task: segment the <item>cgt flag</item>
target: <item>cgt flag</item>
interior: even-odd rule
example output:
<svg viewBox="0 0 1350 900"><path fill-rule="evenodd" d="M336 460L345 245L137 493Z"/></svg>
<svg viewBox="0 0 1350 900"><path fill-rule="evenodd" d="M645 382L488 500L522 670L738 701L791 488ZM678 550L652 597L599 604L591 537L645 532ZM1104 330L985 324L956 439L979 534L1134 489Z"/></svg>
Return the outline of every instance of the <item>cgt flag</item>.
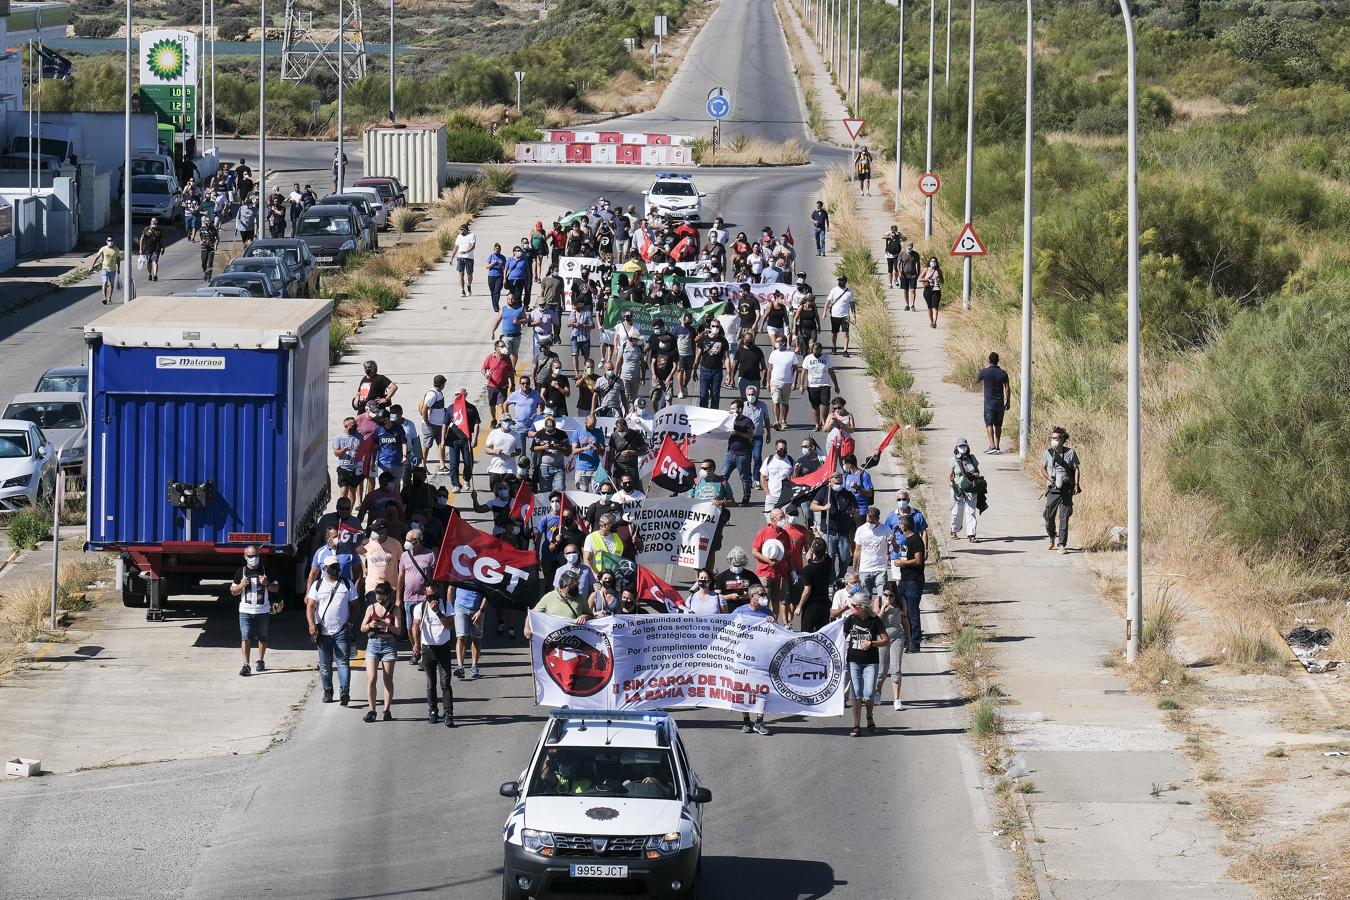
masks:
<svg viewBox="0 0 1350 900"><path fill-rule="evenodd" d="M879 462L882 454L900 428L900 424L896 423L891 428L875 452L865 460L861 468L867 470L876 466Z"/></svg>
<svg viewBox="0 0 1350 900"><path fill-rule="evenodd" d="M520 605L526 601L526 586L538 562L534 552L519 549L471 526L456 512L452 512L433 571L433 580L470 586L475 590L494 594Z"/></svg>
<svg viewBox="0 0 1350 900"><path fill-rule="evenodd" d="M694 482L694 468L683 448L672 439L668 433L663 438L653 462L652 482L676 495L686 493L691 489Z"/></svg>
<svg viewBox="0 0 1350 900"><path fill-rule="evenodd" d="M452 423L458 430L462 440L468 440L471 434L466 395L466 391L462 389L457 393L452 405Z"/></svg>
<svg viewBox="0 0 1350 900"><path fill-rule="evenodd" d="M789 488L781 492L775 506L780 508L799 504L804 500L814 494L833 475L838 463L836 446L832 446L819 468L801 476L794 476L788 479Z"/></svg>

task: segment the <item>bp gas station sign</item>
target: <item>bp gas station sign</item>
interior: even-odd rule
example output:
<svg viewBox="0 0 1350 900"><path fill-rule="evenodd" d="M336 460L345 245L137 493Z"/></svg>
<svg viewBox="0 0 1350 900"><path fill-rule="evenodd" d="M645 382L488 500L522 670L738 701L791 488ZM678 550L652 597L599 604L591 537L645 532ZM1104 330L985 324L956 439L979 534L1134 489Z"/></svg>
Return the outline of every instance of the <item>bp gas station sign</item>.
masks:
<svg viewBox="0 0 1350 900"><path fill-rule="evenodd" d="M198 36L190 32L174 29L157 29L139 34L139 91L141 112L155 112L160 123L173 125L178 132L194 131L198 56Z"/></svg>

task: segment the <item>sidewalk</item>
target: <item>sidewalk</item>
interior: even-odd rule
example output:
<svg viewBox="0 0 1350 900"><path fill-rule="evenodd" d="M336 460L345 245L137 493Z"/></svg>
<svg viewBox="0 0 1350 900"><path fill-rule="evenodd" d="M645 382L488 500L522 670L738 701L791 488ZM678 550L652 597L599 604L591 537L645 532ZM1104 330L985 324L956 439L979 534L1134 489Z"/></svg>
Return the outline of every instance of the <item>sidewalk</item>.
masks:
<svg viewBox="0 0 1350 900"><path fill-rule="evenodd" d="M990 510L980 518L980 544L944 540L944 560L986 611L1000 669L1000 686L1016 703L1001 708L1011 747L1025 759L1036 791L1027 797L1031 819L1030 850L1041 896L1060 898L1248 898L1252 891L1225 876L1230 862L1219 850L1223 837L1208 817L1198 779L1180 748L1182 738L1170 731L1148 697L1132 694L1124 678L1101 663L1121 645L1122 622L1099 597L1086 555L1063 556L1045 550L1041 494L1014 454L985 456L981 399L977 392L949 383L944 328L929 329L924 312L905 312L896 292L893 317L906 365L915 376L916 389L926 392L935 417L926 434L921 471L930 507L927 513L937 535L947 533L947 468L956 440L968 437L989 483ZM793 17L815 71L809 82L816 90L834 139L848 143L840 121L845 111L814 47ZM894 221L878 184L861 201L861 210L880 236ZM951 266L947 304L959 303L960 274ZM902 215L901 231L922 234L918 221ZM1082 502L1092 502L1092 491L1114 488L1089 485ZM1153 797L1154 785L1180 787ZM1038 437L1029 452L1042 451Z"/></svg>
<svg viewBox="0 0 1350 900"><path fill-rule="evenodd" d="M0 316L6 315L44 297L62 286L62 281L75 270L88 266L91 262L93 249L85 252L77 248L65 254L50 256L20 258L15 267L0 275Z"/></svg>

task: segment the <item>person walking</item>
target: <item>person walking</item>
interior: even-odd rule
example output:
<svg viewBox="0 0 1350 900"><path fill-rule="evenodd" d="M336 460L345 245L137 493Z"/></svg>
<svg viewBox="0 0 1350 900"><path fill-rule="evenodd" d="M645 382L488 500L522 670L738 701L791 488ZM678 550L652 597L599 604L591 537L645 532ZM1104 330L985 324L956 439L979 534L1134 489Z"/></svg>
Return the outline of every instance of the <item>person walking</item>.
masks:
<svg viewBox="0 0 1350 900"><path fill-rule="evenodd" d="M258 548L253 544L244 549L244 565L237 572L229 590L232 595L241 598L238 609L243 663L239 675L250 676L250 649L253 642L257 642L258 656L255 666L257 673L266 671L265 660L271 612L271 596L279 592L279 585L269 580L264 568Z"/></svg>
<svg viewBox="0 0 1350 900"><path fill-rule="evenodd" d="M810 544L798 584L800 591L798 603L801 616L801 629L803 633L814 632L828 624L829 618L831 595L830 587L834 577L834 566L825 540L817 537Z"/></svg>
<svg viewBox="0 0 1350 900"><path fill-rule="evenodd" d="M767 524L756 533L751 546L751 553L756 561L756 574L762 588L766 594L769 607L775 616L784 615L784 627L790 625L788 590L792 568L788 550L791 538L785 528L786 517L782 509L775 508L769 511ZM777 542L774 555L767 554L765 545L772 541Z"/></svg>
<svg viewBox="0 0 1350 900"><path fill-rule="evenodd" d="M1051 433L1048 449L1043 453L1041 472L1047 483L1044 517L1047 533L1047 549L1057 549L1062 554L1068 554L1067 544L1069 520L1073 510L1074 497L1082 491L1081 468L1079 457L1074 449L1068 446L1069 435L1066 429L1056 426Z"/></svg>
<svg viewBox="0 0 1350 900"><path fill-rule="evenodd" d="M455 666L452 674L460 678L466 677L464 665L466 645L469 651L470 665L467 677L470 681L479 679L479 661L484 630L485 613L487 608L485 596L480 592L461 585L452 585L453 599L455 643Z"/></svg>
<svg viewBox="0 0 1350 900"><path fill-rule="evenodd" d="M983 385L984 403L984 421L989 442L985 454L1001 454L1001 434L1005 411L1009 408L1011 400L1010 381L1007 371L999 366L999 353L991 352L988 357L988 365L978 372L976 382Z"/></svg>
<svg viewBox="0 0 1350 900"><path fill-rule="evenodd" d="M739 472L742 488L741 504L747 507L750 503L751 484L754 471L751 461L751 454L755 431L755 424L753 420L742 414L743 408L741 401L737 400L730 405L730 412L732 416L732 430L727 440L727 448L724 456L722 478L729 479L733 471Z"/></svg>
<svg viewBox="0 0 1350 900"><path fill-rule="evenodd" d="M906 311L916 311L918 281L921 270L921 260L911 241L907 242L902 253L898 264L899 274L898 285L901 289Z"/></svg>
<svg viewBox="0 0 1350 900"><path fill-rule="evenodd" d="M373 602L367 607L360 630L368 635L366 654L368 703L369 708L363 720L368 723L375 722L377 717L377 682L382 669L384 686L384 704L383 721L393 720L391 708L394 682L394 669L397 658L397 638L402 630L402 617L394 598L394 590L388 582L382 581L375 589Z"/></svg>
<svg viewBox="0 0 1350 900"><path fill-rule="evenodd" d="M107 306L111 301L123 259L122 253L115 246L113 237L110 235L105 238L105 244L94 255L94 262L99 268L103 297L102 304Z"/></svg>
<svg viewBox="0 0 1350 900"><path fill-rule="evenodd" d="M865 196L870 196L870 183L872 172L872 156L868 147L863 146L855 156L855 170L861 194Z"/></svg>
<svg viewBox="0 0 1350 900"><path fill-rule="evenodd" d="M884 253L886 261L888 284L888 288L900 287L900 269L902 257L906 255L905 247L906 239L904 235L900 233L898 226L893 224L888 232L884 237Z"/></svg>
<svg viewBox="0 0 1350 900"><path fill-rule="evenodd" d="M920 606L924 581L924 568L927 554L924 538L918 530L913 516L900 516L900 533L894 537L897 553L892 565L899 570L899 576L894 586L905 611L907 643L910 652L919 653L923 632L921 620Z"/></svg>
<svg viewBox="0 0 1350 900"><path fill-rule="evenodd" d="M420 644L420 632L413 626L417 606L422 602L425 587L433 584L432 575L435 569L436 551L424 543L424 536L421 528L413 527L407 532L398 564L395 587L395 596L403 608L405 616L405 624L412 648L413 662L420 665L424 661Z"/></svg>
<svg viewBox="0 0 1350 900"><path fill-rule="evenodd" d="M954 449L948 477L952 498L950 533L953 538L957 537L964 524L967 540L975 544L978 540L976 535L979 511L979 487L983 479L979 472L979 464L971 453L967 439L961 437Z"/></svg>
<svg viewBox="0 0 1350 900"><path fill-rule="evenodd" d="M866 726L869 733L875 733L874 706L881 650L889 644L889 637L882 619L875 614L872 598L857 592L849 599L849 611L844 620L843 632L847 643L847 664L853 699L852 706L853 729L848 733L854 737L861 736L860 721L864 705L866 709Z"/></svg>
<svg viewBox="0 0 1350 900"><path fill-rule="evenodd" d="M486 259L486 272L487 282L491 304L494 313L500 313L500 303L502 291L505 281L506 258L502 253L500 243L494 243L491 251Z"/></svg>
<svg viewBox="0 0 1350 900"><path fill-rule="evenodd" d="M827 306L829 310L832 341L831 353L838 353L838 338L841 331L844 336L844 357L849 357L850 339L849 328L854 309L854 293L848 286L848 277L840 275L836 285L827 296Z"/></svg>
<svg viewBox="0 0 1350 900"><path fill-rule="evenodd" d="M710 569L705 569L698 572L695 583L695 589L689 593L686 599L686 612L695 615L710 615L728 612L728 605L722 594L713 588L714 577Z"/></svg>
<svg viewBox="0 0 1350 900"><path fill-rule="evenodd" d="M774 616L772 610L768 608L767 598L763 587L756 585L751 587L749 594L749 602L736 611L737 615L752 619L767 619L772 620ZM750 712L744 711L741 730L745 734L756 733L762 736L768 736L770 732L765 723L763 711L758 712L752 721Z"/></svg>
<svg viewBox="0 0 1350 900"><path fill-rule="evenodd" d="M775 348L768 356L769 377L775 427L781 430L787 430L790 401L793 389L799 379L798 375L801 368L801 360L795 351L789 348L785 334L774 337Z"/></svg>
<svg viewBox="0 0 1350 900"><path fill-rule="evenodd" d="M454 249L456 270L458 274L462 297L470 296L472 290L472 283L474 263L474 252L476 248L476 236L470 229L468 223L460 225L459 233L454 237Z"/></svg>
<svg viewBox="0 0 1350 900"><path fill-rule="evenodd" d="M349 580L341 577L341 564L336 554L329 554L321 560L322 576L310 586L306 596L306 614L310 637L315 644L319 659L319 670L324 703L333 702L332 668L336 662L341 706L347 706L349 702L350 662L350 640L349 621L351 606L357 595L356 586Z"/></svg>
<svg viewBox="0 0 1350 900"><path fill-rule="evenodd" d="M584 624L590 617L590 610L587 599L579 595L579 579L569 572L560 577L557 588L544 595L532 609L536 612L571 619L579 624ZM533 636L527 616L524 631L527 640Z"/></svg>
<svg viewBox="0 0 1350 900"><path fill-rule="evenodd" d="M892 533L881 524L879 509L874 506L867 509L864 522L854 531L852 563L869 598L874 598L879 595L885 583L889 562L889 549Z"/></svg>
<svg viewBox="0 0 1350 900"><path fill-rule="evenodd" d="M697 350L694 363L699 372L699 407L717 409L720 405L720 394L723 381L723 372L728 352L728 342L718 322L714 319L700 338L696 342Z"/></svg>
<svg viewBox="0 0 1350 900"><path fill-rule="evenodd" d="M258 213L253 196L249 196L244 200L236 217L236 228L241 241L246 249L256 236L257 217Z"/></svg>
<svg viewBox="0 0 1350 900"><path fill-rule="evenodd" d="M903 709L901 698L902 664L906 645L906 615L896 585L888 583L883 590L879 612L888 642L885 647L880 649L876 689L878 696L888 676L892 684L893 705L896 712ZM880 702L879 696L875 699Z"/></svg>
<svg viewBox="0 0 1350 900"><path fill-rule="evenodd" d="M923 294L928 313L931 328L936 329L940 306L943 275L940 265L936 257L930 257L928 265L919 276L919 282L923 287Z"/></svg>
<svg viewBox="0 0 1350 900"><path fill-rule="evenodd" d="M203 277L203 281L209 283L214 273L215 254L219 241L219 231L213 217L207 215L198 228L197 234L200 251L200 258Z"/></svg>
<svg viewBox="0 0 1350 900"><path fill-rule="evenodd" d="M285 198L279 190L274 190L268 199L267 220L269 234L272 239L281 239L285 237L287 221L287 212Z"/></svg>
<svg viewBox="0 0 1350 900"><path fill-rule="evenodd" d="M823 350L823 346L818 340L810 346L810 351L802 360L799 370L799 377L809 402L813 418L814 431L825 432L832 396L831 385L834 391L840 391L838 378L833 365L833 358Z"/></svg>
<svg viewBox="0 0 1350 900"><path fill-rule="evenodd" d="M815 241L816 255L822 257L826 255L826 234L829 227L829 215L822 201L817 201L815 209L811 212L810 217L812 222Z"/></svg>
<svg viewBox="0 0 1350 900"><path fill-rule="evenodd" d="M424 587L413 618L413 624L422 650L428 708L428 723L435 725L440 721L440 701L444 703L444 725L449 728L455 727L453 715L453 696L451 675L455 660L451 642L456 637L454 612L450 604L443 598L434 583L427 583Z"/></svg>
<svg viewBox="0 0 1350 900"><path fill-rule="evenodd" d="M424 395L419 404L419 412L421 420L419 436L424 455L428 461L428 470L431 449L436 446L439 451L439 463L438 474L449 474L449 469L446 463L446 426L449 416L444 390L447 379L442 375L436 375L433 379L432 386Z"/></svg>
<svg viewBox="0 0 1350 900"><path fill-rule="evenodd" d="M457 492L465 486L472 487L474 470L474 456L473 449L477 444L481 426L481 417L477 406L465 397L463 401L467 419L464 430L455 423L451 412L447 410L444 444L447 447L449 470L452 485ZM461 389L460 394L465 395L465 391ZM443 470L437 474L444 474Z"/></svg>
<svg viewBox="0 0 1350 900"><path fill-rule="evenodd" d="M857 505L852 495L847 492L843 484L844 475L842 471L836 471L831 476L829 484L822 486L811 502L810 509L820 520L819 527L835 566L834 576L842 577L852 557L851 539L857 528L855 517Z"/></svg>
<svg viewBox="0 0 1350 900"><path fill-rule="evenodd" d="M164 246L164 237L157 217L152 217L148 226L141 234L138 243L138 253L144 258L148 280L153 281L159 281L158 275L160 259Z"/></svg>

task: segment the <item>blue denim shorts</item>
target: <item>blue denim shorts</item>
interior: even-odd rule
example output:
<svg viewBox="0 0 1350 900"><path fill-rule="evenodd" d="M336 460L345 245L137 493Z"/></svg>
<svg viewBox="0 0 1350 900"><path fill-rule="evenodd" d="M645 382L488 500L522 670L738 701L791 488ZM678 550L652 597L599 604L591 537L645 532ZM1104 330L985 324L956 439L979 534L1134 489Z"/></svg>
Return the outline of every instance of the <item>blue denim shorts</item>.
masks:
<svg viewBox="0 0 1350 900"><path fill-rule="evenodd" d="M367 660L371 660L392 662L397 660L397 648L396 639L389 635L372 635L369 639L365 652Z"/></svg>
<svg viewBox="0 0 1350 900"><path fill-rule="evenodd" d="M254 614L240 612L238 616L242 641L267 641L270 623L270 613Z"/></svg>
<svg viewBox="0 0 1350 900"><path fill-rule="evenodd" d="M871 699L875 693L876 689L878 670L878 663L868 663L848 662L848 668L849 676L854 698Z"/></svg>

